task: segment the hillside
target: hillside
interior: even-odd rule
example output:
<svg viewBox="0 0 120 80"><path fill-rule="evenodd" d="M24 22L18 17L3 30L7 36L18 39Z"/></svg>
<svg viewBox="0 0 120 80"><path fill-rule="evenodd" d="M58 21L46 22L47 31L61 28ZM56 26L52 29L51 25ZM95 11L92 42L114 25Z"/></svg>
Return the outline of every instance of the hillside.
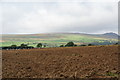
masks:
<svg viewBox="0 0 120 80"><path fill-rule="evenodd" d="M110 33L112 34L108 33L104 34L91 34L75 33L48 33L44 34L23 34L19 35L21 34L17 35L19 34L15 35L17 34L11 35L13 34L9 35L3 35L2 37L2 41L0 43L2 43L2 46L9 46L13 44L19 45L23 43L30 44L28 45L36 46L38 42L39 43L44 43L42 44L47 45L47 47L54 47L62 45L60 44L65 44L70 41L72 41L79 45L82 44L86 44L91 43L100 44L98 43L102 44L106 44L104 45L109 44L116 43L118 40L118 36L114 34Z"/></svg>
<svg viewBox="0 0 120 80"><path fill-rule="evenodd" d="M3 74L2 77L5 78L107 78L118 77L118 72L119 74L118 67L118 46L93 46L87 47L71 47L53 48L37 49L33 49L15 50L3 50L2 53L2 60L3 58L2 65L3 68L2 73ZM98 79L93 79L96 80Z"/></svg>

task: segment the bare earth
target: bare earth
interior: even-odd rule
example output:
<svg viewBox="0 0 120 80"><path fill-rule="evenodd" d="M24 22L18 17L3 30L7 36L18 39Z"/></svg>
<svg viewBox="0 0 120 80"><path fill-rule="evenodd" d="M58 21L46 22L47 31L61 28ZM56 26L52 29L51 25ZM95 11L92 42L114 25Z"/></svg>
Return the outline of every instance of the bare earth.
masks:
<svg viewBox="0 0 120 80"><path fill-rule="evenodd" d="M118 53L118 46L91 46L89 47L69 47L63 48L65 47L59 48L55 48L37 49L32 49L14 50L3 50L2 53L2 57L3 65L2 63L3 71L3 75L2 73L3 78L73 78L71 77L78 78L105 78L118 77Z"/></svg>

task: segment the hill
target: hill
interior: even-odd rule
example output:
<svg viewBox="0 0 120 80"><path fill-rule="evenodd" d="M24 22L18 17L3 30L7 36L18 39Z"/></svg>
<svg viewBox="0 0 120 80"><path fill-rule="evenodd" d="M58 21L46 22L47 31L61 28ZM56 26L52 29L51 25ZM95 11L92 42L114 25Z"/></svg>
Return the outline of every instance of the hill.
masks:
<svg viewBox="0 0 120 80"><path fill-rule="evenodd" d="M103 34L103 36L108 38L112 39L114 39L112 38L117 39L119 36L115 33L110 32L112 33L107 33Z"/></svg>
<svg viewBox="0 0 120 80"><path fill-rule="evenodd" d="M61 45L62 43L63 45L70 41L72 41L79 45L82 44L94 43L98 45L101 44L112 44L117 42L118 41L117 34L112 33L100 34L92 34L76 33L47 33L45 34L20 34L2 35L2 41L0 42L2 45L3 46L9 46L13 44L19 45L23 43L24 43L28 44L32 46L36 46L38 42L39 43L43 43L43 44L48 46L46 47L56 47Z"/></svg>

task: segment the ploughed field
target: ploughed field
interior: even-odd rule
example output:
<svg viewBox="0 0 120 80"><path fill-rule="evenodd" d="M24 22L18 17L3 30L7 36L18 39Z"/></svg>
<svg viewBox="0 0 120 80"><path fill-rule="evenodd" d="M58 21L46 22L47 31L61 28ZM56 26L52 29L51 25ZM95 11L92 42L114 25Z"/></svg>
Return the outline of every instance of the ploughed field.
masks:
<svg viewBox="0 0 120 80"><path fill-rule="evenodd" d="M33 49L7 50L3 50L2 53L2 57L3 65L2 63L3 72L2 74L3 78L90 78L105 78L118 77L118 53L118 46L89 46L91 47L86 46L84 47L69 47L53 48L37 49Z"/></svg>

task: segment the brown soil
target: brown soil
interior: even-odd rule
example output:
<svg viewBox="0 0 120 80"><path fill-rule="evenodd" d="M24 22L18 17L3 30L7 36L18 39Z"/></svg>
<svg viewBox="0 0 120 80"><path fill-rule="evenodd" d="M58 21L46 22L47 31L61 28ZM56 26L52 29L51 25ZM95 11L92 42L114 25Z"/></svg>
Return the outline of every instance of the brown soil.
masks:
<svg viewBox="0 0 120 80"><path fill-rule="evenodd" d="M3 65L2 63L3 71L3 75L2 73L3 78L73 78L71 77L78 78L103 78L118 77L118 46L92 46L90 47L77 47L55 48L37 49L33 49L15 50L4 50L2 51L2 55Z"/></svg>

